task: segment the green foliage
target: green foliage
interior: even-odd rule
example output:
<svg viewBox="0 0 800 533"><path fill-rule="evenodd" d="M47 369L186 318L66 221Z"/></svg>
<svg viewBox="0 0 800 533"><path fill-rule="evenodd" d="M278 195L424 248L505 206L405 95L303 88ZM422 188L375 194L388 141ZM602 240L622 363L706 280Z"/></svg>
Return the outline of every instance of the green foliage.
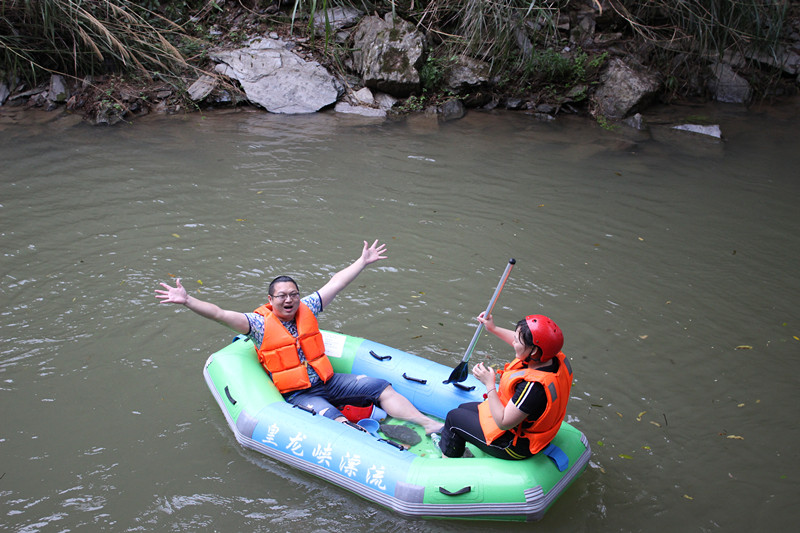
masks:
<svg viewBox="0 0 800 533"><path fill-rule="evenodd" d="M455 61L455 57L445 58L438 58L431 55L426 60L420 69L420 78L423 91L431 92L439 89L444 79L445 72Z"/></svg>
<svg viewBox="0 0 800 533"><path fill-rule="evenodd" d="M534 50L529 59L523 66L523 78L533 85L552 85L564 88L568 88L580 84L590 82L592 77L596 75L605 62L608 56L607 52L591 57L581 49L571 53L560 53L552 49Z"/></svg>
<svg viewBox="0 0 800 533"><path fill-rule="evenodd" d="M187 66L184 56L175 45L184 33L179 25L155 10L162 8L162 4L154 1L139 3L123 0L4 0L0 12L0 66L33 84L45 75L54 72L80 77L84 75L113 72L135 72L147 76L151 73L166 73L177 75ZM185 0L164 3L164 11L179 20L188 20L188 11L192 6L201 5L201 0Z"/></svg>
<svg viewBox="0 0 800 533"><path fill-rule="evenodd" d="M667 50L689 52L701 55L720 54L728 50L772 52L778 43L787 13L789 2L768 0L684 0L677 2L670 0L652 0L646 3L639 0L619 0L619 12L630 24L631 28L647 40Z"/></svg>

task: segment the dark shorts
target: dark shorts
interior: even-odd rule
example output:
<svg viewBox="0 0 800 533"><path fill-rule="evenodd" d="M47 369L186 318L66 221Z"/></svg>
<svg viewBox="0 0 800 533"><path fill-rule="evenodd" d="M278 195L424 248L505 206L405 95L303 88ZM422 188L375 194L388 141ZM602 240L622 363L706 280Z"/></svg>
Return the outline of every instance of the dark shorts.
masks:
<svg viewBox="0 0 800 533"><path fill-rule="evenodd" d="M335 406L352 405L364 405L368 403L376 403L382 392L390 385L388 381L363 375L341 374L336 373L325 383L320 382L308 389L289 394L285 396L287 402L296 405L300 405L313 409L316 413L321 414L328 418L334 419L343 416L340 410Z"/></svg>

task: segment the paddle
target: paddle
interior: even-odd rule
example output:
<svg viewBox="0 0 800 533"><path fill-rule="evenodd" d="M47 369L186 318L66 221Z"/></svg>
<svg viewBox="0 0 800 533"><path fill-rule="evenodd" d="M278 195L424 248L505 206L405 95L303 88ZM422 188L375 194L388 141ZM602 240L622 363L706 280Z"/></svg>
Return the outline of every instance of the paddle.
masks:
<svg viewBox="0 0 800 533"><path fill-rule="evenodd" d="M479 323L475 333L461 361L458 365L452 372L447 380L443 381L445 384L453 382L463 382L468 377L468 362L483 328L483 324ZM511 258L509 261L493 295L490 300L486 310L484 316L490 315L497 299L504 285L510 274L511 269L515 263L515 259Z"/></svg>

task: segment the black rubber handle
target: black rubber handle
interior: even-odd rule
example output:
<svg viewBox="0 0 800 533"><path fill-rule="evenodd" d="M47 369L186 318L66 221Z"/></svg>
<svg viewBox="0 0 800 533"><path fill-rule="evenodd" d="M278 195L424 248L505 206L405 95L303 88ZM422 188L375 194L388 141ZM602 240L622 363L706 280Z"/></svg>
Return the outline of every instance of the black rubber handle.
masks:
<svg viewBox="0 0 800 533"><path fill-rule="evenodd" d="M377 355L374 351L370 350L369 353L376 359L380 361L392 360L392 357L388 355L383 356Z"/></svg>
<svg viewBox="0 0 800 533"><path fill-rule="evenodd" d="M422 384L426 384L428 380L416 378L408 376L406 373L403 373L403 377L407 380L415 382Z"/></svg>
<svg viewBox="0 0 800 533"><path fill-rule="evenodd" d="M439 491L443 494L449 496L456 496L460 495L465 494L471 491L471 487L467 486L455 492L451 492L444 488L443 487L439 487Z"/></svg>
<svg viewBox="0 0 800 533"><path fill-rule="evenodd" d="M224 390L226 395L228 399L232 405L236 405L237 401L233 398L229 390L229 388L227 385Z"/></svg>
<svg viewBox="0 0 800 533"><path fill-rule="evenodd" d="M306 405L293 404L292 407L294 408L298 408L310 413L310 414L315 415L317 414L315 410L313 408L305 406Z"/></svg>

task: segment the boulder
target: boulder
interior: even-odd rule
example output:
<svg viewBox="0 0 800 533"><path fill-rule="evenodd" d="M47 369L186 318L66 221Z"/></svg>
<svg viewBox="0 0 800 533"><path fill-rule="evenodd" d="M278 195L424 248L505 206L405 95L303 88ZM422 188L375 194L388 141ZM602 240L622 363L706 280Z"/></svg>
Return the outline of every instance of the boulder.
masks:
<svg viewBox="0 0 800 533"><path fill-rule="evenodd" d="M364 12L349 6L337 6L315 14L313 23L315 36L324 36L327 30L332 34L336 34L339 30L353 26L364 14Z"/></svg>
<svg viewBox="0 0 800 533"><path fill-rule="evenodd" d="M419 68L424 60L425 46L425 39L422 33L416 30L413 24L387 13L384 20L377 16L364 17L355 29L353 35L354 43L353 68L361 77L365 85L397 97L405 97L420 89L420 79Z"/></svg>
<svg viewBox="0 0 800 533"><path fill-rule="evenodd" d="M749 102L752 96L752 89L749 83L735 72L732 67L724 63L718 62L713 65L711 71L711 76L708 81L708 87L711 92L714 99L721 102L728 103L745 104Z"/></svg>
<svg viewBox="0 0 800 533"><path fill-rule="evenodd" d="M250 102L263 107L273 113L293 114L312 113L333 104L343 92L342 84L321 65L314 61L306 62L288 49L283 41L272 39L253 39L246 48L231 50L214 50L210 55L213 60L219 63L215 68L217 72L238 81Z"/></svg>
<svg viewBox="0 0 800 533"><path fill-rule="evenodd" d="M55 74L51 76L47 99L52 102L57 103L64 103L68 100L70 95L63 76L61 75Z"/></svg>
<svg viewBox="0 0 800 533"><path fill-rule="evenodd" d="M479 107L488 103L491 99L491 92L489 88L492 82L490 75L490 64L467 56L458 56L445 70L443 78L443 87L452 93L460 96L464 104L468 107Z"/></svg>
<svg viewBox="0 0 800 533"><path fill-rule="evenodd" d="M10 94L10 90L7 83L4 79L0 79L0 107L4 104Z"/></svg>
<svg viewBox="0 0 800 533"><path fill-rule="evenodd" d="M618 58L613 58L608 63L600 77L600 85L592 97L594 116L603 116L609 119L616 120L622 119L648 105L655 97L661 88L661 82L657 74L638 65L630 63Z"/></svg>

